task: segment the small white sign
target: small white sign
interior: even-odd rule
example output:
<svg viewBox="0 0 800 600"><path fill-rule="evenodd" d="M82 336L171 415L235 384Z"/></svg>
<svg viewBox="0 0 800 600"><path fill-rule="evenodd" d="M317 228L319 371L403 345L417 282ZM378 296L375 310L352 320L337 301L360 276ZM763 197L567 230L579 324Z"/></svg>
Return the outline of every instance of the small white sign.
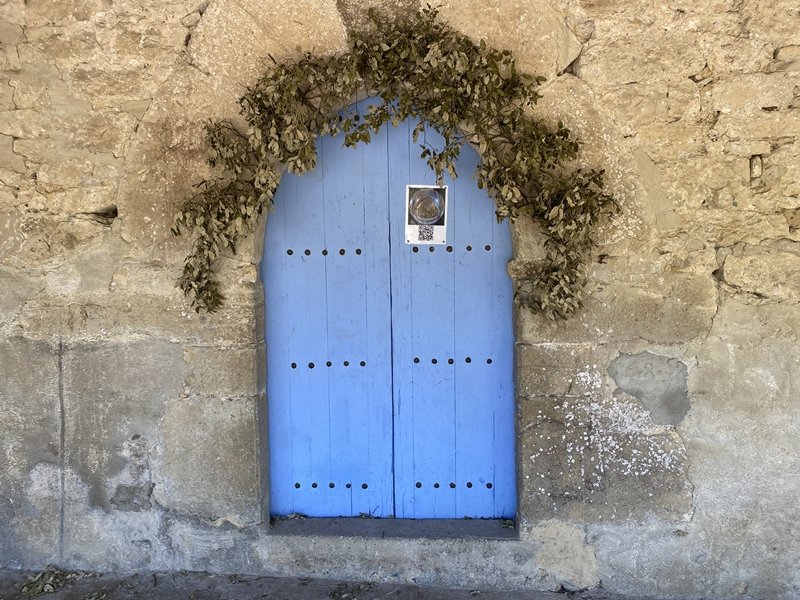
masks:
<svg viewBox="0 0 800 600"><path fill-rule="evenodd" d="M435 186L419 184L408 184L406 188L406 211L405 240L406 244L442 245L446 243L447 206L447 186Z"/></svg>

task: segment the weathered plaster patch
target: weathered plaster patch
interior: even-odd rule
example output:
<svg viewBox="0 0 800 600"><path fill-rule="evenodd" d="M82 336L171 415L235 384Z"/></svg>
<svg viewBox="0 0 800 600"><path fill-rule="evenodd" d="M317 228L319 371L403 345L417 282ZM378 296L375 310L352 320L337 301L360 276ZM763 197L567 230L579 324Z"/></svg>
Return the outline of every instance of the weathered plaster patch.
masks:
<svg viewBox="0 0 800 600"><path fill-rule="evenodd" d="M521 452L523 486L529 492L521 498L520 513L524 523L535 522L558 515L579 521L639 519L652 512L668 520L686 520L691 513L692 502L691 487L687 478L687 459L684 443L672 427L655 423L641 403L631 398L594 396L554 398L538 397L526 399L522 401Z"/></svg>
<svg viewBox="0 0 800 600"><path fill-rule="evenodd" d="M246 397L227 399L199 396L168 400L162 427L163 440L158 446L153 466L154 500L162 507L212 522L221 519L240 526L253 525L260 521L258 452L256 421L256 397Z"/></svg>
<svg viewBox="0 0 800 600"><path fill-rule="evenodd" d="M537 545L536 561L565 591L572 592L594 587L600 584L597 562L593 547L587 543L584 530L580 527L554 520L533 528L527 533Z"/></svg>
<svg viewBox="0 0 800 600"><path fill-rule="evenodd" d="M689 411L690 405L688 394L688 370L686 365L677 359L661 356L648 352L643 352L635 355L621 354L609 365L608 372L615 381L619 390L638 398L649 412L654 422L665 425L678 425Z"/></svg>
<svg viewBox="0 0 800 600"><path fill-rule="evenodd" d="M600 487L605 473L611 471L624 475L645 476L656 470L672 471L678 469L685 458L685 454L657 435L663 433L663 429L653 424L649 416L634 404L613 400L596 399L587 403L574 403L566 401L561 405L567 426L576 430L587 427L588 431L567 439L567 451L573 464L578 464L577 455L589 451L597 454L589 462L594 463L593 472L582 471L582 476L591 481L594 487Z"/></svg>
<svg viewBox="0 0 800 600"><path fill-rule="evenodd" d="M150 509L150 497L152 492L153 484L148 484L139 486L121 485L117 486L113 495L110 500L111 506L118 510L125 511L141 511Z"/></svg>

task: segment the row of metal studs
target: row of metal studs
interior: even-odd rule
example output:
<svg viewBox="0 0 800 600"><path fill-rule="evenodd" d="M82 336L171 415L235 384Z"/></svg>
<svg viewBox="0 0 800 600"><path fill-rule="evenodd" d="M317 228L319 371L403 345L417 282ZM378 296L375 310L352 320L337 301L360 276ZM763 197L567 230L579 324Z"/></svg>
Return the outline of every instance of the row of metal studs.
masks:
<svg viewBox="0 0 800 600"><path fill-rule="evenodd" d="M484 486L488 489L492 489L493 485L491 482L487 482ZM449 486L452 490L456 488L456 482L450 482ZM469 481L465 484L467 488L473 488L473 483ZM361 489L368 489L368 483L361 483ZM416 482L415 487L419 489L424 485L420 482ZM311 488L317 489L319 483L313 482ZM353 484L348 483L344 485L347 489L351 489ZM297 489L301 488L301 484L297 482L293 485ZM440 484L437 482L432 485L436 489L440 488ZM332 489L336 487L334 483L332 482L327 485Z"/></svg>
<svg viewBox="0 0 800 600"><path fill-rule="evenodd" d="M472 363L472 358L468 356L463 360L467 363ZM413 362L417 364L421 362L420 357L414 357ZM333 361L326 361L325 365L328 367L333 367ZM316 366L314 362L309 362L307 367L312 369ZM366 361L360 361L358 366L364 367L367 365ZM294 369L298 368L298 363L292 362L290 366ZM439 362L437 358L432 358L431 363L435 365ZM448 358L447 363L451 365L455 362L453 358ZM486 364L492 364L492 358L486 358ZM342 364L346 367L350 365L349 361L345 360Z"/></svg>
<svg viewBox="0 0 800 600"><path fill-rule="evenodd" d="M472 363L472 358L468 356L463 360L467 363ZM420 363L421 359L418 357L414 357L413 360L414 363ZM447 363L451 365L455 362L453 358L448 358ZM431 362L433 364L438 364L438 359L432 357ZM487 364L492 364L493 361L492 358L487 358L486 361Z"/></svg>
<svg viewBox="0 0 800 600"><path fill-rule="evenodd" d="M303 253L306 256L310 256L312 253L311 249L306 248ZM342 248L337 252L342 256L346 254L346 249ZM363 251L359 248L355 248L355 255L361 255ZM294 249L287 249L286 253L290 256L294 254ZM320 253L326 257L329 253L327 249L323 249ZM419 246L412 246L412 252L419 252ZM446 246L446 252L453 252L453 246ZM471 251L474 249L470 244L465 247L467 251ZM484 248L487 252L491 250L491 245L485 245ZM430 252L435 252L435 246L429 246L428 248Z"/></svg>
<svg viewBox="0 0 800 600"><path fill-rule="evenodd" d="M362 489L368 489L368 483L362 483L361 486ZM328 487L332 489L335 488L335 484L332 482L328 484ZM294 485L295 488L298 489L302 486L298 481ZM315 489L319 486L315 481L310 486ZM348 489L352 488L352 483L348 483L344 485Z"/></svg>
<svg viewBox="0 0 800 600"><path fill-rule="evenodd" d="M491 482L487 482L485 485L487 489L492 489L493 485ZM451 489L455 489L457 485L453 482L450 482L449 486ZM419 489L424 485L420 482L416 482L415 487ZM466 488L472 488L473 484L470 480L466 484ZM441 485L437 482L433 484L434 488L438 489Z"/></svg>
<svg viewBox="0 0 800 600"><path fill-rule="evenodd" d="M303 251L304 255L309 256L313 253L308 248ZM342 248L338 251L340 255L346 255L346 249ZM290 256L294 254L294 249L287 249L286 253ZM323 249L320 253L324 256L327 256L329 253L327 249ZM355 248L355 254L360 255L362 254L362 250L359 248Z"/></svg>
<svg viewBox="0 0 800 600"><path fill-rule="evenodd" d="M419 246L413 246L411 250L415 253L419 251ZM429 252L435 252L435 246L428 246ZM446 249L447 252L453 252L453 246L447 246ZM471 251L474 249L470 244L465 247L467 251ZM487 252L491 250L491 245L485 245L484 248Z"/></svg>
<svg viewBox="0 0 800 600"><path fill-rule="evenodd" d="M292 369L296 369L299 365L293 361L290 365ZM316 366L314 362L308 362L308 368L312 369ZM330 367L334 366L332 361L326 361L325 366ZM360 361L358 366L364 367L367 365L366 361ZM349 361L345 360L342 364L346 367L350 365Z"/></svg>

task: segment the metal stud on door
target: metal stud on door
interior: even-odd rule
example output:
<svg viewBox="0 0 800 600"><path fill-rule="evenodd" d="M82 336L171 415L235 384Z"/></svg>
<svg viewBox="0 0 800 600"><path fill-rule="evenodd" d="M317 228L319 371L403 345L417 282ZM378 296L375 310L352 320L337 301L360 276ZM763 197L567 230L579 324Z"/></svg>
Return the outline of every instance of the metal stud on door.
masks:
<svg viewBox="0 0 800 600"><path fill-rule="evenodd" d="M369 145L343 150L340 138L320 140L318 170L301 178L285 175L268 221L262 272L266 297L270 447L271 513L299 513L316 516L391 516L416 518L510 517L515 511L511 304L511 284L505 269L512 252L508 225L495 223L492 203L470 178L479 157L465 147L457 169L466 176L448 182L445 244L405 244L407 186L435 186L434 178L411 140L412 123L380 131ZM426 130L427 143L436 143L436 134Z"/></svg>

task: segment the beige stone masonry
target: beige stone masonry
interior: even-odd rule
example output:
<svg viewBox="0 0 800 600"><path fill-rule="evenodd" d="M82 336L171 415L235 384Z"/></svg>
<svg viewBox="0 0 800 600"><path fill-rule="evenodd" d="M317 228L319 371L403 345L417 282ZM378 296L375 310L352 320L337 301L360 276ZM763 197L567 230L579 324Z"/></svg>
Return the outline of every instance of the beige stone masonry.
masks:
<svg viewBox="0 0 800 600"><path fill-rule="evenodd" d="M598 585L611 592L663 598L795 598L799 596L800 342L800 7L795 0L505 0L494 2L441 1L441 17L471 38L513 51L522 69L546 77L536 114L554 123L560 119L584 140L579 164L606 169L607 188L620 202L620 213L601 227L600 244L591 257L583 307L570 321L554 323L527 311L516 310L518 536L516 540L308 538L277 535L268 526L268 474L262 291L258 275L264 223L217 266L228 302L215 315L197 315L175 285L191 240L169 234L176 208L208 174L202 130L208 119L237 118L237 99L271 61L346 51L348 31L364 27L369 5L402 16L421 5L415 0L262 0L0 0L0 412L0 567L38 568L48 564L90 570L181 569L411 582L502 589L581 589ZM508 272L517 278L538 264L544 238L532 222L513 226L515 255Z"/></svg>

